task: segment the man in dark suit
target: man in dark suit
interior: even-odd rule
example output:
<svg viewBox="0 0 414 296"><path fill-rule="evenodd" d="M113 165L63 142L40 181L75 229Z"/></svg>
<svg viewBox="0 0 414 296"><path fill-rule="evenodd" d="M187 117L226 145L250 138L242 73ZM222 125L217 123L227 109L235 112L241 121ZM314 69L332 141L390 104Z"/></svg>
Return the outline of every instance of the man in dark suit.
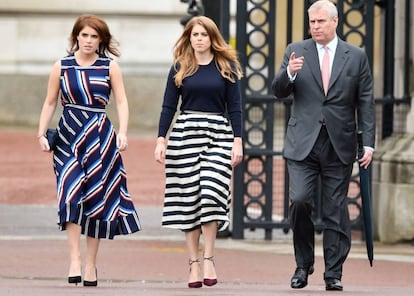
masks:
<svg viewBox="0 0 414 296"><path fill-rule="evenodd" d="M323 238L323 249L325 266L324 277L326 290L342 290L342 266L349 252L351 244L351 230L347 202L348 189L353 166L357 153L357 129L363 131L364 155L359 161L365 168L371 163L375 140L375 109L372 86L372 78L367 56L361 48L349 44L337 37L338 13L335 5L328 0L320 0L310 5L308 12L311 38L288 45L281 67L272 84L272 88L276 97L281 98L293 95L292 113L288 123L284 152L290 178L290 220L293 236L295 258L297 267L291 281L291 288L304 288L308 282L308 275L314 272L314 226L312 221L315 187L320 176L322 183L322 202L324 227Z"/></svg>

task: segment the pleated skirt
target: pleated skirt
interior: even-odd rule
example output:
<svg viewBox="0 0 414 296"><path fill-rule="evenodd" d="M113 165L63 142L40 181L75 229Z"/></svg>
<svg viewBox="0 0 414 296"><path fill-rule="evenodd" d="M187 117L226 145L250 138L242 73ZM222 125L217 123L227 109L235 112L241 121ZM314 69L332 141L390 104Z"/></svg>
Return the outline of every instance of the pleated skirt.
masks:
<svg viewBox="0 0 414 296"><path fill-rule="evenodd" d="M106 114L104 109L74 105L66 105L58 125L58 135L57 146L54 152L54 170L57 178L58 222L61 230L65 230L67 222L78 224L82 227L82 233L91 237L113 239L115 235L124 235L133 233L141 229L140 222L131 197L127 190L126 173L120 152L116 145L116 135L112 124Z"/></svg>
<svg viewBox="0 0 414 296"><path fill-rule="evenodd" d="M180 114L174 124L168 140L165 165L166 183L162 223L164 227L179 229L183 231L190 231L199 228L204 224L217 221L219 230L227 229L229 222L229 212L231 200L231 178L232 174L231 159L231 151L234 139L232 129L226 117L220 115L190 112Z"/></svg>

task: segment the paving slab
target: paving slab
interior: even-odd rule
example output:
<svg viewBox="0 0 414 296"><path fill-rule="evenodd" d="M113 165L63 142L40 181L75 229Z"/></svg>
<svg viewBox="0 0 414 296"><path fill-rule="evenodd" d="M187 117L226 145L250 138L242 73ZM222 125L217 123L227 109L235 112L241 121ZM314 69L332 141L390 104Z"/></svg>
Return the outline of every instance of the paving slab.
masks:
<svg viewBox="0 0 414 296"><path fill-rule="evenodd" d="M264 240L263 230L245 231L245 239L218 238L215 259L219 281L216 286L197 289L187 289L188 261L184 237L180 231L160 227L164 174L162 168L153 161L154 137L129 136L129 150L123 154L128 174L128 186L138 210L143 230L133 235L102 241L98 257L98 287L92 288L67 284L68 252L66 233L58 230L56 203L54 196L55 187L50 154L39 152L35 129L2 129L0 133L0 223L0 296L41 295L123 295L155 295L159 296L204 295L333 295L324 290L321 236L317 236L315 273L309 277L309 284L305 289L293 290L288 283L295 267L290 233L286 234L280 230L273 230L272 240ZM350 255L344 266L343 280L344 288L342 295L414 295L414 246L409 242L391 245L374 243L374 267L370 267L366 256L365 243L356 237L353 241ZM83 239L82 248L86 247Z"/></svg>

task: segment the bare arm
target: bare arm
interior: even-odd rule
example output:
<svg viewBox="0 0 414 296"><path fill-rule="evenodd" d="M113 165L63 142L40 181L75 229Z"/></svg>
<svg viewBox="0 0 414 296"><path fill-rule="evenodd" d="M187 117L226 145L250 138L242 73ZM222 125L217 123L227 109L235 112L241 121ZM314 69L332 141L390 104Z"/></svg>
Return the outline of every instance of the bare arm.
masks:
<svg viewBox="0 0 414 296"><path fill-rule="evenodd" d="M59 90L60 88L60 74L61 68L60 61L57 61L53 66L49 76L48 86L47 89L47 93L41 112L39 121L38 132L38 137L40 146L42 151L49 152L50 148L46 139L44 136L57 106Z"/></svg>
<svg viewBox="0 0 414 296"><path fill-rule="evenodd" d="M119 124L119 129L117 137L117 146L121 151L126 149L127 145L127 134L129 115L129 111L128 102L123 81L122 74L119 65L115 61L111 61L110 66L110 78L113 92L115 99L118 116Z"/></svg>

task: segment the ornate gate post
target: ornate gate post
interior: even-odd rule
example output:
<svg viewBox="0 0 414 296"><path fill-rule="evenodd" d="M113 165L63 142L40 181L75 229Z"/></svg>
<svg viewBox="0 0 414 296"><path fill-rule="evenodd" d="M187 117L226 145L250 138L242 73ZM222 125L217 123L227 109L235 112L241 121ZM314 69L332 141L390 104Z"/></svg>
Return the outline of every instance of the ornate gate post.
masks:
<svg viewBox="0 0 414 296"><path fill-rule="evenodd" d="M273 109L274 99L271 93L271 82L274 75L275 1L271 0L237 0L237 32L236 41L237 49L240 54L241 63L244 67L245 77L242 82L242 91L244 111L244 132L243 137L245 152L244 163L235 169L234 189L233 238L243 238L244 228L266 228L266 239L270 239L272 229L265 226L266 222L270 224L272 220L273 178Z"/></svg>

